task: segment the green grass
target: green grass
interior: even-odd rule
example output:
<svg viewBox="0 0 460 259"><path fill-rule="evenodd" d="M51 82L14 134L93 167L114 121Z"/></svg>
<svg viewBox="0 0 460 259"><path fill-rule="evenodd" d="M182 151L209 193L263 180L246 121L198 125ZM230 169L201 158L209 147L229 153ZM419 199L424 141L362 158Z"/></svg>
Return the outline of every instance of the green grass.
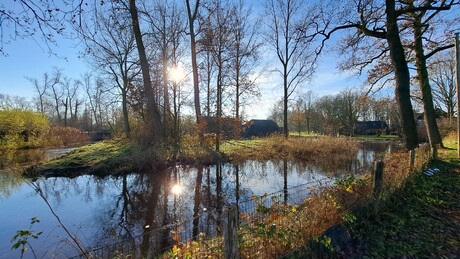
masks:
<svg viewBox="0 0 460 259"><path fill-rule="evenodd" d="M352 137L356 139L371 140L396 140L401 138L397 135L357 135Z"/></svg>
<svg viewBox="0 0 460 259"><path fill-rule="evenodd" d="M105 170L110 170L114 173L121 172L136 168L130 161L131 155L133 151L133 145L131 142L124 140L109 140L87 145L76 148L62 157L49 161L34 167L26 171L26 173L32 173L32 175L41 174L47 172L61 173L65 171L74 173L81 170L89 170L93 173L104 173Z"/></svg>
<svg viewBox="0 0 460 259"><path fill-rule="evenodd" d="M301 136L299 137L312 137L319 136L321 135L316 133L310 132L303 132L303 131L299 133L300 132L295 131L291 131L290 130L289 135L295 137Z"/></svg>
<svg viewBox="0 0 460 259"><path fill-rule="evenodd" d="M222 153L229 154L234 152L238 152L242 149L250 149L259 148L268 143L269 139L252 139L248 140L230 140L226 141L222 144L220 148Z"/></svg>
<svg viewBox="0 0 460 259"><path fill-rule="evenodd" d="M400 189L395 192L383 205L377 216L370 217L366 214L359 215L355 223L350 225L353 241L353 245L349 247L349 256L355 257L387 258L408 256L417 258L421 257L452 258L460 254L460 240L459 236L460 230L460 166L459 161L456 157L456 149L451 148L455 142L448 140L444 144L449 148L440 151L440 159L433 161L431 167L436 167L442 170L433 176L428 176L419 171Z"/></svg>

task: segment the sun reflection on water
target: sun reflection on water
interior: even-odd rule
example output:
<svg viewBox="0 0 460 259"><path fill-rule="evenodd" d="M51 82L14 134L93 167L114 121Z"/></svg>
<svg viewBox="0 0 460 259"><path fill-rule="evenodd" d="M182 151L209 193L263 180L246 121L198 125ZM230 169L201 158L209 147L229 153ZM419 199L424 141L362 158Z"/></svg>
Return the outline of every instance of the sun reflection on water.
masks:
<svg viewBox="0 0 460 259"><path fill-rule="evenodd" d="M178 196L182 194L183 190L183 186L181 186L181 185L177 183L173 185L171 189L172 194Z"/></svg>

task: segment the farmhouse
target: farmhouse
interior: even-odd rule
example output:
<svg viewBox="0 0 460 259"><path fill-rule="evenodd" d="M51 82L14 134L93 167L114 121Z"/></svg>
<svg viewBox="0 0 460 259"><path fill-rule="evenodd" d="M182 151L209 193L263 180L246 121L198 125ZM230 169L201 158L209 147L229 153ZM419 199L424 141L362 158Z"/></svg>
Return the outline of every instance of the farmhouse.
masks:
<svg viewBox="0 0 460 259"><path fill-rule="evenodd" d="M354 129L355 134L360 135L378 135L387 132L389 128L387 124L383 121L363 121L359 122L356 122Z"/></svg>
<svg viewBox="0 0 460 259"><path fill-rule="evenodd" d="M244 138L256 137L267 136L275 133L279 133L280 132L279 127L273 120L260 120L254 119L247 122L244 126L244 130L242 134Z"/></svg>

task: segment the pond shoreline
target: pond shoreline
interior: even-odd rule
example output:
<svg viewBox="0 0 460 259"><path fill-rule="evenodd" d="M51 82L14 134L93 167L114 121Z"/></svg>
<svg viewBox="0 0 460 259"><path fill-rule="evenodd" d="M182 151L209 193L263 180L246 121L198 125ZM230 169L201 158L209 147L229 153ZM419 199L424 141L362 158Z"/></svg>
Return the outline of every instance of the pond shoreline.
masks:
<svg viewBox="0 0 460 259"><path fill-rule="evenodd" d="M43 177L74 177L86 174L102 176L111 175L120 175L133 172L150 172L178 165L201 166L206 166L220 163L250 160L266 161L271 160L284 160L300 162L312 162L324 167L334 169L336 165L348 160L351 154L357 153L358 146L367 143L387 142L395 140L367 140L350 138L320 137L311 138L305 137L290 138L286 140L281 137L271 137L262 139L246 140L228 140L223 146L221 152L216 152L210 147L193 146L175 156L166 151L152 150L148 148L143 148L131 141L118 139L99 142L75 148L63 156L28 167L23 172L23 176L30 178ZM330 157L334 157L332 162Z"/></svg>

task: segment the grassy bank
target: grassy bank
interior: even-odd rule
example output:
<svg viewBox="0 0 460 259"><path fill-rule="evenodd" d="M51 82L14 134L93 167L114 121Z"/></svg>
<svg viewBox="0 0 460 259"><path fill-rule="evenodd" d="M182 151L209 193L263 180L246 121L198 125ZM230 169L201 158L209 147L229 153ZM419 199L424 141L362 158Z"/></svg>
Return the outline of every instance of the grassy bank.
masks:
<svg viewBox="0 0 460 259"><path fill-rule="evenodd" d="M377 216L370 217L365 213L358 214L356 221L348 225L351 232L352 242L343 252L345 257L362 257L367 256L373 258L415 257L432 258L454 258L460 255L460 162L457 156L456 142L451 139L446 139L444 143L448 148L440 151L440 159L432 162L430 168L440 168L439 172L430 177L422 172L418 172L399 189L392 194L384 203Z"/></svg>
<svg viewBox="0 0 460 259"><path fill-rule="evenodd" d="M25 172L25 176L36 176L40 175L53 176L75 176L82 173L105 174L115 174L137 169L132 160L132 156L134 148L133 143L125 140L111 140L109 141L103 141L79 147L74 149L62 157L45 162L28 168Z"/></svg>
<svg viewBox="0 0 460 259"><path fill-rule="evenodd" d="M221 161L269 160L273 159L278 160L283 159L308 162L313 162L320 166L326 166L332 170L355 157L358 149L357 143L347 138L320 137L310 138L291 138L287 140L280 136L248 140L232 140L223 142L221 146L221 152L215 152L212 143L202 146L197 138L190 138L184 139L180 150L176 153L170 148L155 149L151 147L147 147L135 141L117 139L104 141L76 148L65 156L30 168L26 171L26 175L31 176L45 175L50 176L56 176L60 175L73 176L83 173L103 175L124 173L132 171L147 171L168 166L173 163L177 163L193 165L207 165ZM332 155L335 160L330 160Z"/></svg>
<svg viewBox="0 0 460 259"><path fill-rule="evenodd" d="M388 257L381 253L371 254L367 252L359 241L359 237L369 235L359 226L368 226L370 220L375 220L376 225L382 224L373 215L373 190L370 173L360 178L350 177L336 181L336 185L323 188L317 192L313 192L311 196L299 204L292 205L283 203L280 199L268 197L254 197L257 204L258 204L254 213L239 215L243 220L238 231L238 247L240 258L279 258L285 256L289 258L311 258L346 257L351 258L368 255L376 257ZM427 165L429 153L423 147L416 151L416 161L413 174L409 172L408 163L408 154L404 152L389 154L385 159L385 169L382 194L384 202L380 208L382 213L387 207L396 206L396 210L400 204L391 205L391 198L416 179ZM222 257L222 239L217 238L195 242L178 243L165 257L178 258L189 256L199 258ZM357 250L350 245L348 249L338 244L337 239L322 235L333 226L342 226L346 233L351 233L352 237L350 243L357 244ZM272 205L267 206L266 199L272 199ZM406 193L407 197L414 194ZM400 198L404 200L408 198Z"/></svg>
<svg viewBox="0 0 460 259"><path fill-rule="evenodd" d="M358 146L356 142L348 138L324 136L308 137L302 137L285 139L281 136L273 136L269 138L249 140L235 140L227 141L222 147L222 151L231 161L258 160L268 160L272 159L281 160L285 159L288 160L302 162L309 162L322 167L327 167L332 170L337 168L355 158L358 151Z"/></svg>

